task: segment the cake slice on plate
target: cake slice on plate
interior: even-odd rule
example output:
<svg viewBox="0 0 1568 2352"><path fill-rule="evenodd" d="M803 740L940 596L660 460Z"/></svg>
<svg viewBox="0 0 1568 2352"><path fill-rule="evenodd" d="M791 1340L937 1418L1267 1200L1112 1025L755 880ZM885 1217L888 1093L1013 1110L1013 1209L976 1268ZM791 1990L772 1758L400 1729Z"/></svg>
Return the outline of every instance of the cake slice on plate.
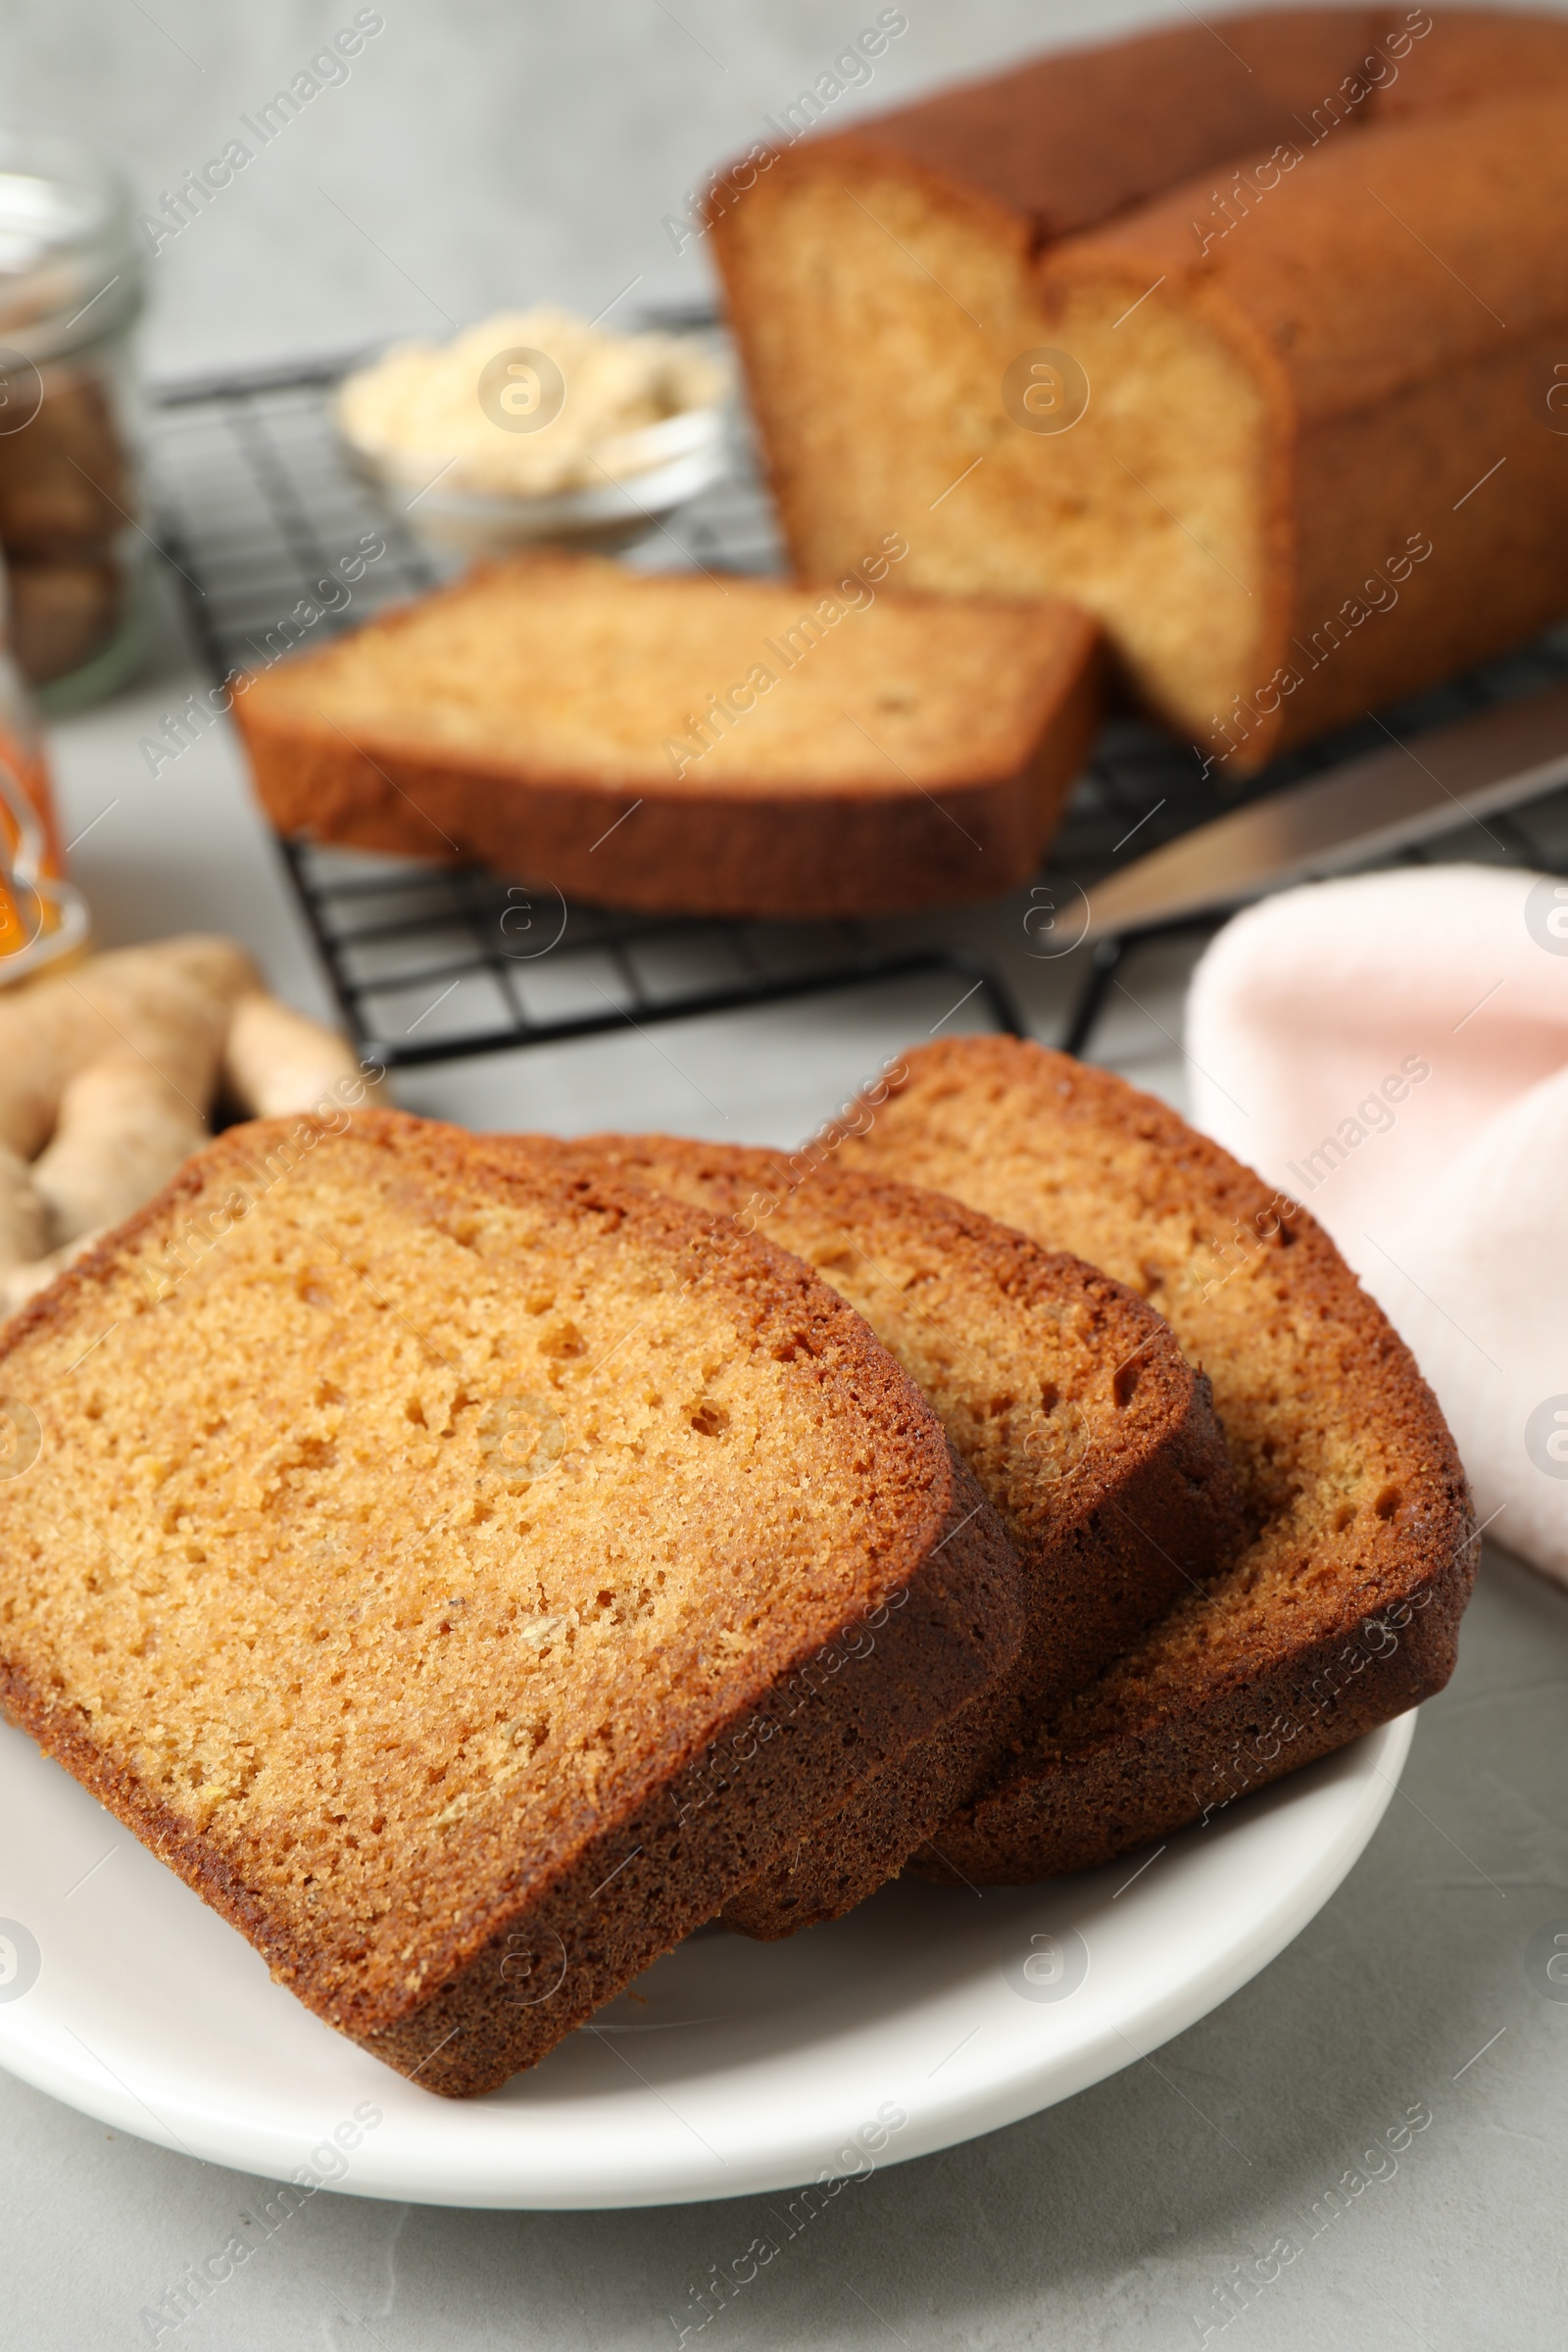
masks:
<svg viewBox="0 0 1568 2352"><path fill-rule="evenodd" d="M1408 1350L1313 1219L1159 1103L1109 1073L1018 1040L971 1037L915 1049L863 1133L843 1135L844 1163L936 1187L1055 1249L1071 1249L1137 1292L1164 1316L1188 1360L1206 1373L1240 1485L1247 1542L1217 1580L1179 1598L1163 1619L1065 1706L1041 1710L1024 1755L942 1827L915 1868L980 1882L1025 1882L1088 1866L1220 1811L1237 1797L1350 1740L1443 1689L1478 1558L1468 1492L1451 1436Z"/></svg>
<svg viewBox="0 0 1568 2352"><path fill-rule="evenodd" d="M920 1387L1011 1537L1022 1571L1025 1636L1006 1689L990 1690L865 1782L844 1807L798 1841L792 1853L725 1905L727 1925L768 1938L840 1915L900 1868L952 1811L997 1776L1042 1710L1062 1705L1172 1602L1212 1578L1240 1537L1235 1483L1204 1377L1188 1366L1162 1319L1119 1282L940 1196L888 1178L845 1173L830 1159L651 1137L602 1136L557 1147L561 1161L594 1181L638 1182L701 1207L724 1229L760 1233L796 1253L854 1306Z"/></svg>
<svg viewBox="0 0 1568 2352"><path fill-rule="evenodd" d="M258 1947L277 1977L324 2020L434 2091L480 2092L535 2059L760 1872L873 1770L999 1682L1016 1653L1021 1622L1014 1556L919 1393L855 1313L794 1258L666 1200L568 1181L547 1161L393 1112L235 1127L6 1328L0 1384L31 1456L0 1489L0 1693L7 1711Z"/></svg>

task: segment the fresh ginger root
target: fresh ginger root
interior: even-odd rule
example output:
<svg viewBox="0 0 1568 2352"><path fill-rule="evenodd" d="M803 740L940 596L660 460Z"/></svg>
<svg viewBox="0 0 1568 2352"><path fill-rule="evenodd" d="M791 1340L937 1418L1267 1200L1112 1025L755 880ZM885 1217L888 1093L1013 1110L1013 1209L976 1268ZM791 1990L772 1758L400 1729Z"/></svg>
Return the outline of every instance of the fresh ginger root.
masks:
<svg viewBox="0 0 1568 2352"><path fill-rule="evenodd" d="M16 1153L0 1146L0 1270L40 1258L50 1248L47 1209L35 1187L32 1169Z"/></svg>
<svg viewBox="0 0 1568 2352"><path fill-rule="evenodd" d="M368 1082L347 1041L265 993L253 960L233 941L191 934L107 955L0 998L0 1316L13 1312L83 1252L97 1235L127 1217L163 1187L209 1137L208 1113L220 1089L240 1110L263 1117L353 1106L366 1099Z"/></svg>
<svg viewBox="0 0 1568 2352"><path fill-rule="evenodd" d="M122 1220L160 1190L210 1135L202 1107L143 1057L124 1051L90 1063L68 1082L61 1096L54 1136L32 1166L33 1183L48 1211L50 1246L57 1248Z"/></svg>
<svg viewBox="0 0 1568 2352"><path fill-rule="evenodd" d="M25 1161L34 1158L52 1134L64 1086L91 1061L128 1050L144 1056L190 1101L209 1103L233 1004L260 983L254 962L236 944L220 938L191 935L92 957L78 968L46 978L0 998L0 1142Z"/></svg>
<svg viewBox="0 0 1568 2352"><path fill-rule="evenodd" d="M360 1078L360 1062L344 1038L258 989L241 997L234 1007L221 1061L224 1086L238 1105L256 1116L274 1116L314 1109L346 1099L337 1089Z"/></svg>

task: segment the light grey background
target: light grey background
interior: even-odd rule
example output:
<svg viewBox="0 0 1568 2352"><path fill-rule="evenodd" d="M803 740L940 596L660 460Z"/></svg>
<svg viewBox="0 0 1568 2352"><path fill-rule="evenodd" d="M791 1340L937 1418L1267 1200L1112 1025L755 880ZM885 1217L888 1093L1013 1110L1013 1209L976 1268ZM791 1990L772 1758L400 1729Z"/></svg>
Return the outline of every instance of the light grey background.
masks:
<svg viewBox="0 0 1568 2352"><path fill-rule="evenodd" d="M761 136L762 118L790 102L883 7L876 0L384 0L385 29L367 42L345 84L322 91L158 256L152 267L151 363L159 374L356 348L394 333L443 333L497 307L550 297L595 314L632 284L627 302L698 300L710 285L700 243L677 250L663 224L704 171ZM121 154L147 205L214 154L357 13L358 0L16 0L0 20L0 122L86 135ZM1184 15L1170 0L907 0L908 31L891 42L869 82L833 103L833 122L1052 43Z"/></svg>
<svg viewBox="0 0 1568 2352"><path fill-rule="evenodd" d="M701 2338L709 2346L1105 2347L1130 2352L1212 2344L1284 2352L1374 2345L1461 2352L1561 2345L1568 2194L1568 2011L1527 1968L1532 1934L1568 1916L1568 1594L1490 1552L1453 1686L1425 1711L1401 1793L1348 1883L1285 1956L1212 2017L1118 2078L1040 2118L847 2190ZM570 9L393 0L345 87L327 91L154 264L149 352L160 374L347 347L546 295L593 312L639 278L627 301L692 299L707 287L701 247L678 256L660 226L702 168L749 139L878 7L632 0ZM467 2214L319 2197L165 2346L430 2352L675 2346L693 2286L766 2225L760 2201L590 2217ZM140 2307L230 2232L255 2184L122 2137L0 2076L0 2344L43 2352L141 2345ZM235 931L296 1001L321 1008L319 983L225 737L214 732L153 785L134 747L196 675L172 619L148 676L112 704L54 734L68 836L93 826L74 860L106 944L193 925ZM947 999L914 989L443 1070L403 1089L411 1106L499 1125L629 1123L791 1141L884 1055L939 1020ZM124 154L150 200L302 66L354 8L70 0L0 22L0 112L13 122L87 132ZM1179 6L914 5L909 25L848 113L1077 31L1184 13ZM1144 954L1100 1036L1102 1057L1179 1102L1184 947ZM1434 2116L1390 2181L1371 2186L1220 2334L1226 2268L1312 2230L1311 2205L1415 2101ZM1070 975L1027 960L1018 904L952 919L1010 972L1042 1036L1054 1034Z"/></svg>

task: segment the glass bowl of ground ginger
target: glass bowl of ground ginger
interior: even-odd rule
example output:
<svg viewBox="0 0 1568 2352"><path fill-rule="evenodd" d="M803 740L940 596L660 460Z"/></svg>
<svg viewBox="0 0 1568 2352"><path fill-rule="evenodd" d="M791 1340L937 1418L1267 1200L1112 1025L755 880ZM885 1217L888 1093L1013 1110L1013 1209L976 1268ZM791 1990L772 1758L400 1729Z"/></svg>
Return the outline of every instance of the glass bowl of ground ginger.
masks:
<svg viewBox="0 0 1568 2352"><path fill-rule="evenodd" d="M498 314L444 343L402 342L342 381L335 398L335 422L353 465L435 551L471 560L548 543L613 551L636 543L723 473L730 371L710 341L691 334L609 332L557 307Z"/></svg>

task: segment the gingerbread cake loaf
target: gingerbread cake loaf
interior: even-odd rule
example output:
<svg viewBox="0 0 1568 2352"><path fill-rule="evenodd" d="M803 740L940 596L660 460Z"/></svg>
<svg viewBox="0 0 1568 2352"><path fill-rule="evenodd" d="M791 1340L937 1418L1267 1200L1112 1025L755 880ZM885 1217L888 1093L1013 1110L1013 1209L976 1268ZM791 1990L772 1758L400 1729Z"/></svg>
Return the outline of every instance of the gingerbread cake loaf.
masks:
<svg viewBox="0 0 1568 2352"><path fill-rule="evenodd" d="M815 1824L790 1856L725 1904L726 1925L771 1938L842 1914L899 1869L954 1807L986 1783L1037 1717L1085 1686L1173 1601L1210 1579L1236 1544L1239 1524L1233 1477L1204 1378L1188 1367L1162 1320L1118 1282L941 1197L885 1177L856 1175L781 1153L658 1137L598 1136L551 1148L590 1182L640 1183L702 1209L730 1229L760 1232L800 1257L856 1308L926 1396L1012 1539L1022 1574L1025 1633L1006 1692L991 1691L861 1785L838 1815Z"/></svg>
<svg viewBox="0 0 1568 2352"><path fill-rule="evenodd" d="M1296 742L1513 644L1568 608L1568 492L1555 370L1568 344L1568 23L1515 12L1316 10L1232 16L1039 60L855 126L752 155L713 184L709 221L788 544L797 567L827 574L871 534L897 527L910 546L898 584L947 594L1059 595L1096 615L1133 697L1236 776Z"/></svg>
<svg viewBox="0 0 1568 2352"><path fill-rule="evenodd" d="M0 1378L14 1424L36 1431L33 1456L0 1487L0 1696L7 1711L262 1951L275 1976L320 2017L432 2091L472 2094L528 2064L762 1870L882 1763L1002 1681L1022 1630L1015 1559L916 1388L845 1303L787 1253L645 1192L569 1182L550 1162L395 1112L237 1126L5 1328Z"/></svg>
<svg viewBox="0 0 1568 2352"><path fill-rule="evenodd" d="M1443 1688L1478 1556L1468 1494L1451 1437L1407 1349L1306 1211L1276 1194L1167 1107L1106 1072L1030 1044L988 1036L917 1048L863 1133L843 1136L843 1163L941 1189L1041 1242L1090 1258L1160 1311L1189 1361L1206 1371L1241 1490L1246 1543L1216 1581L1178 1599L1165 1618L1062 1708L1042 1711L1026 1751L985 1794L948 1820L911 1865L922 1874L1018 1884L1095 1864L1220 1811L1238 1796L1348 1742Z"/></svg>
<svg viewBox="0 0 1568 2352"><path fill-rule="evenodd" d="M592 903L726 915L856 915L998 894L1034 872L1099 719L1097 632L1082 612L1053 602L886 595L884 586L906 552L897 532L883 532L813 583L636 573L602 559L548 555L491 567L253 678L234 704L260 797L276 826L330 841L444 858L460 855Z"/></svg>

